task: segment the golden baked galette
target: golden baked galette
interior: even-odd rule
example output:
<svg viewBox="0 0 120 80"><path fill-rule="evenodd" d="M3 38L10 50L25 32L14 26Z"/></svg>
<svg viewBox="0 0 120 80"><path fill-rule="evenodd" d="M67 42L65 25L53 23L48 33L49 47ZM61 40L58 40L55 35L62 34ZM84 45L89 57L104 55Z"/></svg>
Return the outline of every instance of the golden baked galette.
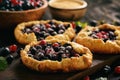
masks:
<svg viewBox="0 0 120 80"><path fill-rule="evenodd" d="M22 50L21 51L21 57L23 64L30 68L31 69L42 72L68 72L77 71L89 68L91 66L92 62L92 54L88 48L84 47L83 46L79 44L74 42L64 41L60 40L62 41L52 40L40 40L42 41L34 42L33 42L25 46L26 47Z"/></svg>
<svg viewBox="0 0 120 80"><path fill-rule="evenodd" d="M83 45L87 47L93 52L97 54L97 53L110 54L120 54L120 27L109 24L103 24L95 27L91 27L87 26L86 28L79 32L75 39L75 43L76 42Z"/></svg>
<svg viewBox="0 0 120 80"><path fill-rule="evenodd" d="M15 37L18 42L22 44L27 44L33 41L37 41L45 39L54 39L65 40L70 41L74 38L75 34L75 33L74 29L73 29L71 24L69 22L65 22L54 20L43 20L39 21L34 21L26 22L18 24L14 31Z"/></svg>

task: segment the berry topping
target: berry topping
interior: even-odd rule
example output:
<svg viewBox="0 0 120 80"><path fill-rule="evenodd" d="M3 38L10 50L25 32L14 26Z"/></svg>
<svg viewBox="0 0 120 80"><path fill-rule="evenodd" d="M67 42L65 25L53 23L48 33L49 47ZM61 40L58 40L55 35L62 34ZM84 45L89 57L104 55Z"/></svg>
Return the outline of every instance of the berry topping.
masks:
<svg viewBox="0 0 120 80"><path fill-rule="evenodd" d="M42 6L44 5L42 4L44 4L42 0L0 0L0 10L9 11L19 11L33 9L38 8Z"/></svg>
<svg viewBox="0 0 120 80"><path fill-rule="evenodd" d="M24 33L28 33L26 34L34 32L37 37L37 40L42 40L46 38L47 36L52 35L53 36L59 34L63 34L68 27L70 27L70 25L68 24L64 24L60 23L62 24L56 24L58 23L54 22L52 20L47 23L43 24L35 24L31 26L27 27L26 27L21 31Z"/></svg>
<svg viewBox="0 0 120 80"><path fill-rule="evenodd" d="M92 32L89 36L93 37L91 38L99 39L103 39L104 43L105 42L108 40L115 40L116 39L116 35L115 35L113 30L96 30L92 31Z"/></svg>
<svg viewBox="0 0 120 80"><path fill-rule="evenodd" d="M40 43L40 44L30 47L30 50L28 52L28 56L29 56L35 59L40 60L47 60L45 59L56 60L61 61L63 57L64 58L77 57L82 56L80 54L73 50L72 46L70 44L66 44L62 45L62 44L57 42L55 43L46 43L45 40L42 40Z"/></svg>

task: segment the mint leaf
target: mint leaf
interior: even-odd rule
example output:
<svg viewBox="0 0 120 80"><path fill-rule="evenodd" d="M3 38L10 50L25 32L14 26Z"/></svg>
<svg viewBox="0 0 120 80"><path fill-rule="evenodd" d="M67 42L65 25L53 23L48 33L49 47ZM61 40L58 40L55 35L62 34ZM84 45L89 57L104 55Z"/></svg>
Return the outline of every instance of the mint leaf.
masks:
<svg viewBox="0 0 120 80"><path fill-rule="evenodd" d="M8 65L6 59L4 57L0 57L0 71L2 71L6 69Z"/></svg>
<svg viewBox="0 0 120 80"><path fill-rule="evenodd" d="M78 25L82 27L83 28L89 24L85 22L76 21L75 23L78 27Z"/></svg>

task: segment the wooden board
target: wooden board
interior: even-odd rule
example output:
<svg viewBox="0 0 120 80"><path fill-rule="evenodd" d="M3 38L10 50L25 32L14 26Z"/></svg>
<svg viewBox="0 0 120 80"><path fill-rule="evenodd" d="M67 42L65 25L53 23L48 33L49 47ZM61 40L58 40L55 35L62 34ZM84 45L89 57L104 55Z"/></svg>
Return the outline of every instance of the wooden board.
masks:
<svg viewBox="0 0 120 80"><path fill-rule="evenodd" d="M42 73L34 71L31 70L24 66L20 60L20 59L13 60L15 61L10 65L8 67L5 71L1 71L0 74L0 80L34 80L38 79L41 80L76 80L80 79L86 75L89 75L95 72L101 68L105 65L107 64L109 65L113 63L116 59L120 58L120 56L116 55L95 55L94 58L92 66L88 69L82 71L67 73Z"/></svg>

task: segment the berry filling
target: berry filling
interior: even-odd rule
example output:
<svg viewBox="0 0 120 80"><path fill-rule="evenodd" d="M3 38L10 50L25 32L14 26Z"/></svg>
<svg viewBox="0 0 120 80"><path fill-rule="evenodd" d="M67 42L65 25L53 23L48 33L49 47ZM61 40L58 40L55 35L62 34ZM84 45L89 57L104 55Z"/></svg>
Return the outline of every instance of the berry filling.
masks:
<svg viewBox="0 0 120 80"><path fill-rule="evenodd" d="M65 31L70 25L68 24L58 24L52 21L47 22L49 23L43 24L37 24L30 26L26 27L21 31L24 33L30 33L34 32L37 38L37 40L42 40L46 38L47 36L52 35L53 36L59 34L63 34Z"/></svg>
<svg viewBox="0 0 120 80"><path fill-rule="evenodd" d="M19 11L33 9L38 8L42 6L44 5L42 4L44 4L42 0L0 0L0 10L9 11Z"/></svg>
<svg viewBox="0 0 120 80"><path fill-rule="evenodd" d="M113 30L96 30L92 31L92 33L88 36L90 36L95 39L101 39L105 42L108 40L116 40L116 35L115 35Z"/></svg>
<svg viewBox="0 0 120 80"><path fill-rule="evenodd" d="M57 42L55 43L47 43L46 41L42 40L41 41L38 45L37 45L30 47L30 50L28 52L28 56L38 60L40 61L43 60L56 60L60 61L63 59L61 58L65 58L78 57L82 55L80 54L74 50L73 51L73 47L69 44L67 43L63 45L60 45L62 44Z"/></svg>

